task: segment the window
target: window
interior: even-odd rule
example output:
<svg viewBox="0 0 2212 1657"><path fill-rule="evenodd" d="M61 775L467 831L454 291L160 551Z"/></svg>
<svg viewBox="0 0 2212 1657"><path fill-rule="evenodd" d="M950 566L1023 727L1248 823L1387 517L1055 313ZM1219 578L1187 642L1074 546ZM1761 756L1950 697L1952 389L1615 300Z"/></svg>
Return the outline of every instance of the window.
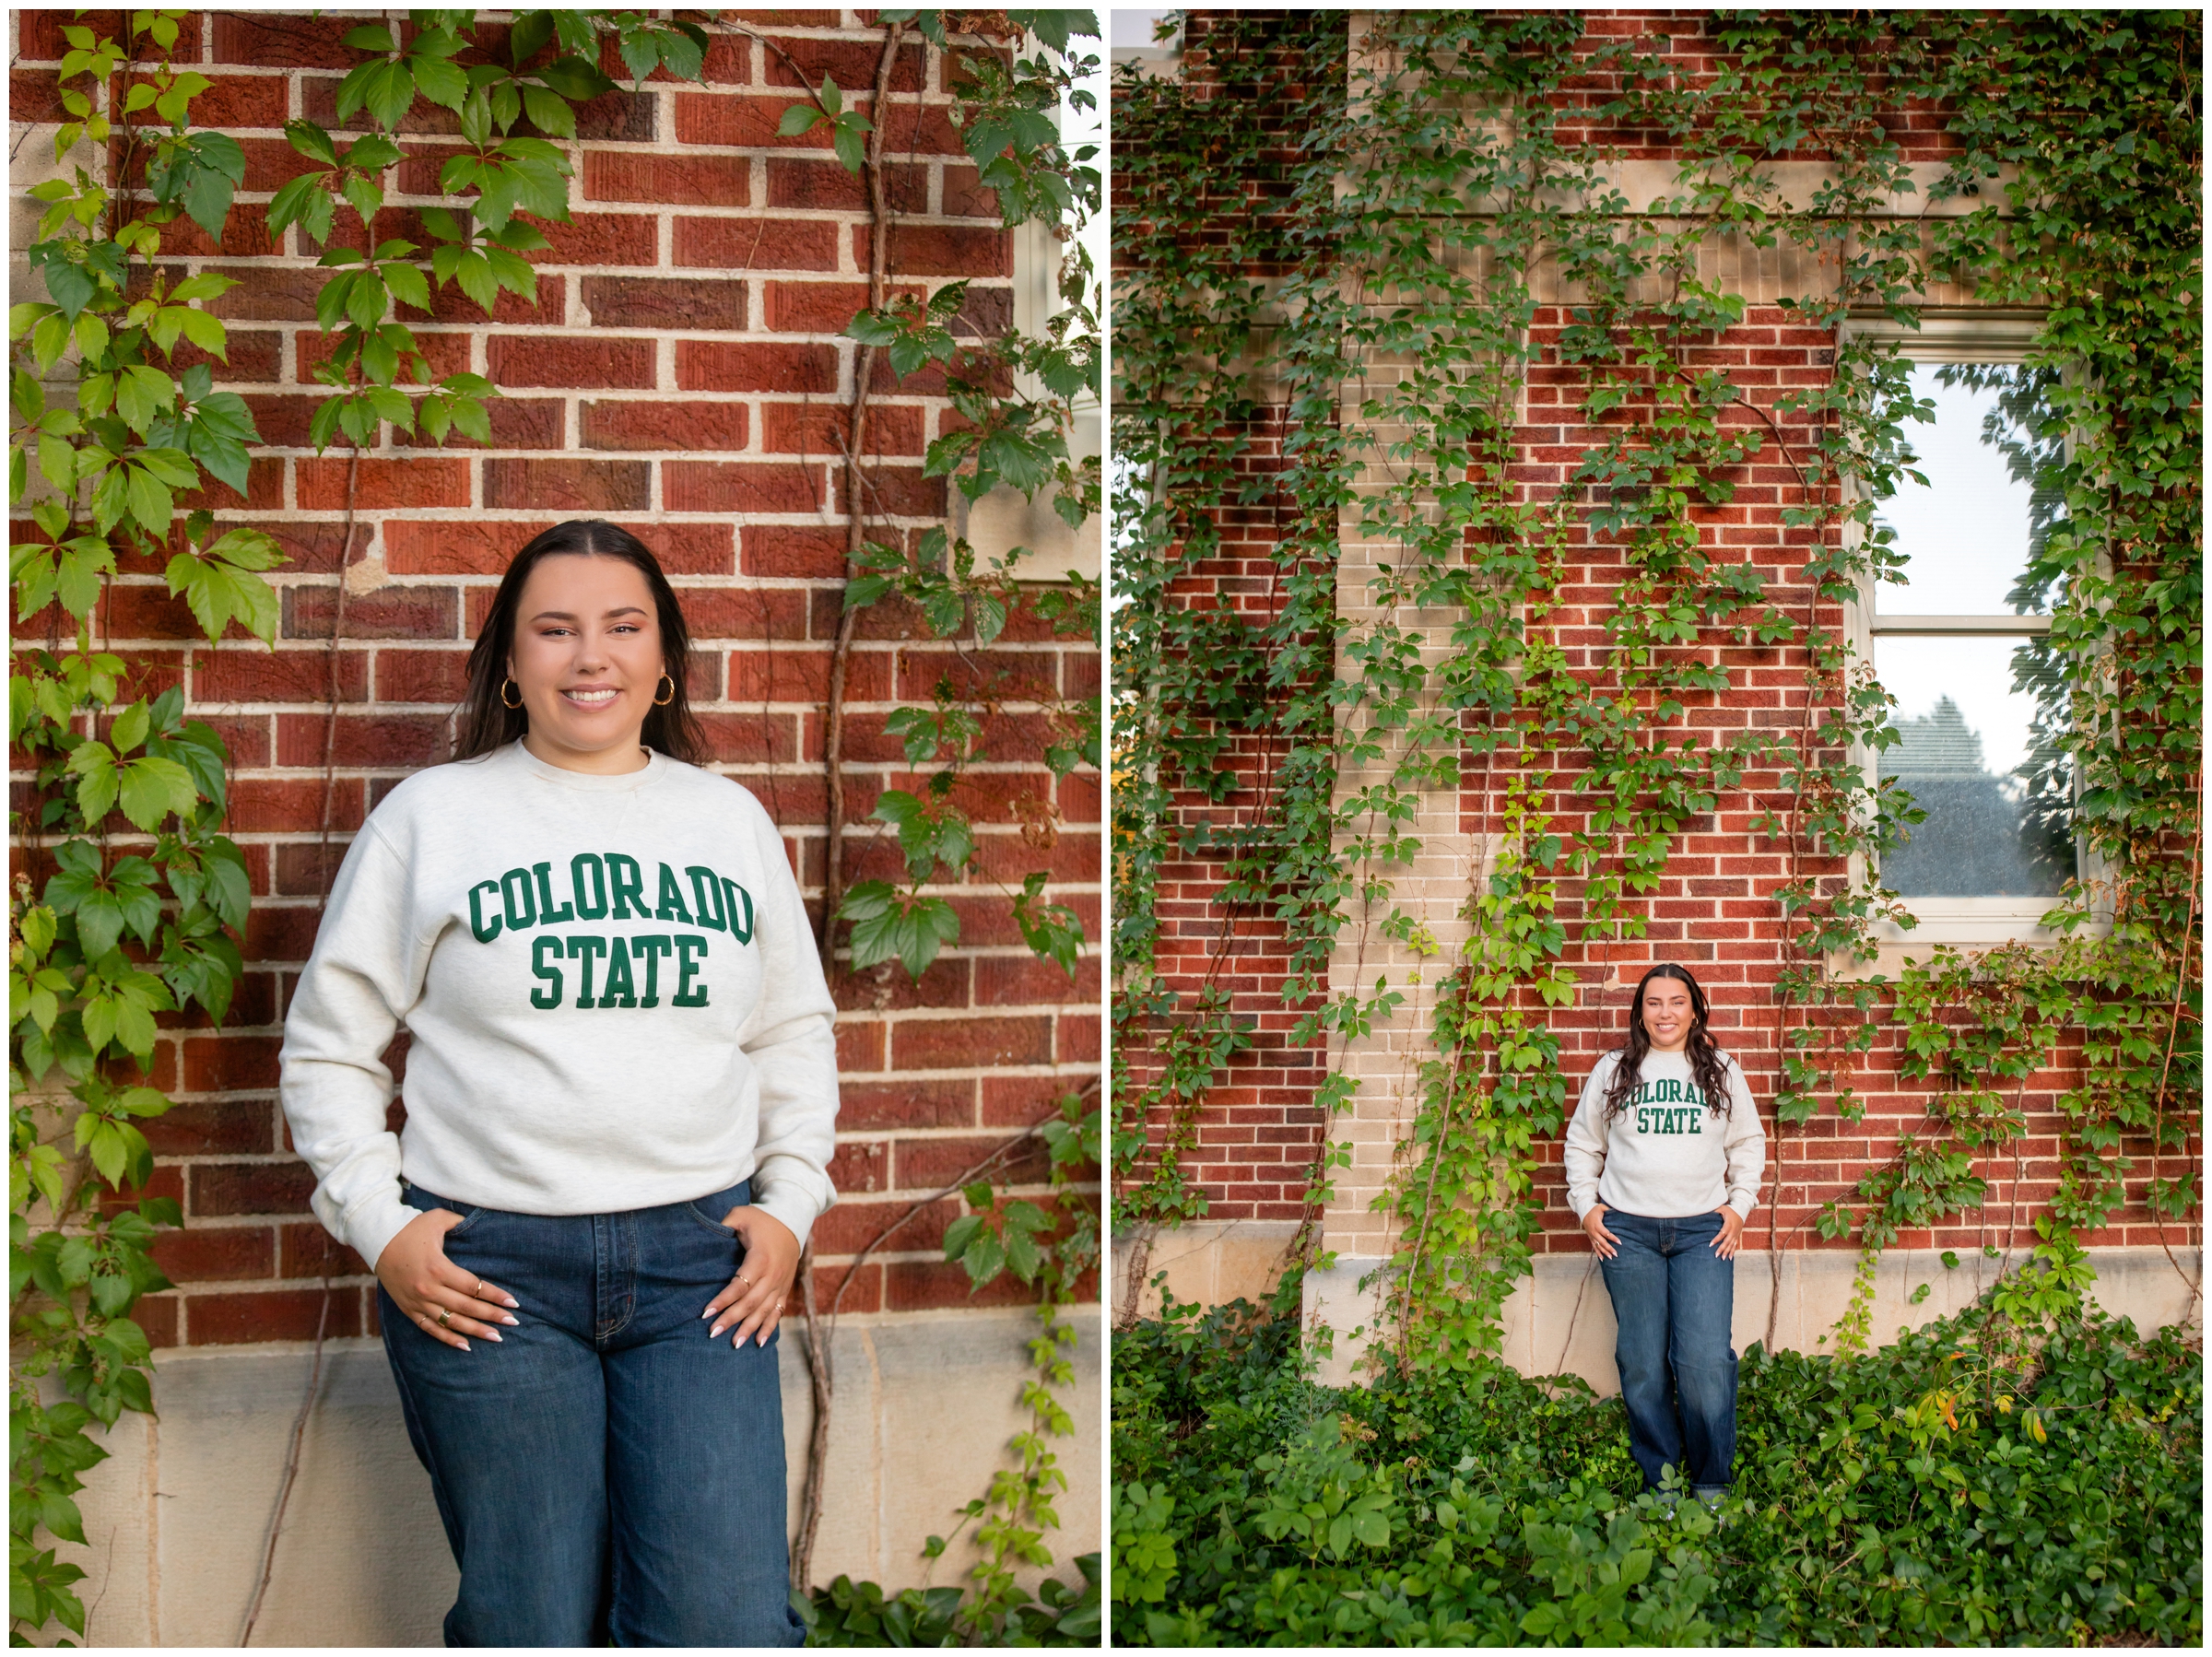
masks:
<svg viewBox="0 0 2212 1657"><path fill-rule="evenodd" d="M2056 377L2021 363L2031 324L2015 318L1924 321L1920 334L1902 335L1914 396L1934 404L1936 421L1905 429L1925 484L1908 477L1876 510L1876 522L1891 529L1905 583L1866 581L1854 627L1857 645L1897 703L1890 719L1897 742L1864 758L1882 777L1896 777L1927 816L1881 863L1881 883L1897 892L1918 922L1911 931L1886 923L1877 930L1885 942L1915 945L2050 941L2040 917L2058 904L2067 881L2092 875L2073 835L2071 764L2056 745L2069 716L2067 687L2048 640L2053 591L2030 580L2029 566L2051 519L2051 504L2032 490L2033 470L2053 444L2045 394Z"/></svg>
<svg viewBox="0 0 2212 1657"><path fill-rule="evenodd" d="M1020 581L1049 583L1061 582L1071 572L1096 581L1102 573L1102 527L1095 515L1072 531L1054 510L1051 489L1041 490L1033 500L1002 484L971 502L955 488L948 495L951 534L969 540L982 561L1003 558L1017 546L1030 550L1015 572ZM1036 337L1065 304L1058 287L1066 249L1052 225L1032 218L1013 230L1012 324L1017 333ZM1107 80L1103 64L1099 74L1082 83L1096 100L1092 109L1079 112L1064 105L1056 112L1063 144L1072 156L1103 145ZM1068 458L1077 464L1102 453L1102 424L1100 400L1087 394L1076 399L1068 439ZM1105 214L1100 213L1085 223L1078 231L1092 255L1096 279L1102 282L1107 270ZM1095 54L1095 44L1087 39L1070 42L1076 55ZM1043 51L1032 35L1021 43L1025 54ZM1025 380L1018 389L1030 395L1041 394L1042 388Z"/></svg>

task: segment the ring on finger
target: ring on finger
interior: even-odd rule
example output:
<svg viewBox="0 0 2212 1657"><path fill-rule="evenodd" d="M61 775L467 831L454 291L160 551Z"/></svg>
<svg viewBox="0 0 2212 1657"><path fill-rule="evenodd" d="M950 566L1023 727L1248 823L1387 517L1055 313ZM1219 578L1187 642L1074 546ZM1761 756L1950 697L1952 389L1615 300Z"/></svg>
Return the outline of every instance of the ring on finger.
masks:
<svg viewBox="0 0 2212 1657"><path fill-rule="evenodd" d="M442 1329L450 1327L451 1313L450 1309L440 1308L436 1321Z"/></svg>
<svg viewBox="0 0 2212 1657"><path fill-rule="evenodd" d="M740 1272L736 1275L737 1280L746 1284L748 1287L755 1287L752 1280Z"/></svg>

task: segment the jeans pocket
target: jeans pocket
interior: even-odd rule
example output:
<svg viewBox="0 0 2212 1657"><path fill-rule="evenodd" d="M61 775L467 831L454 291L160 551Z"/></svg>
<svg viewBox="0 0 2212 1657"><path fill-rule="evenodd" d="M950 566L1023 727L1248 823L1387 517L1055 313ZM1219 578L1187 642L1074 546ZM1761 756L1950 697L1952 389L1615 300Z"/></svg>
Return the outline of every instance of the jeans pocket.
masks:
<svg viewBox="0 0 2212 1657"><path fill-rule="evenodd" d="M725 1190L703 1196L681 1205L694 1217L726 1238L735 1238L735 1230L724 1223L724 1217L732 1207L750 1205L749 1179Z"/></svg>
<svg viewBox="0 0 2212 1657"><path fill-rule="evenodd" d="M485 1214L491 1211L483 1206L461 1204L440 1196L418 1186L407 1185L403 1190L402 1200L408 1206L424 1213L441 1209L462 1216L459 1224L448 1229L444 1235L449 1240L460 1237L472 1229Z"/></svg>

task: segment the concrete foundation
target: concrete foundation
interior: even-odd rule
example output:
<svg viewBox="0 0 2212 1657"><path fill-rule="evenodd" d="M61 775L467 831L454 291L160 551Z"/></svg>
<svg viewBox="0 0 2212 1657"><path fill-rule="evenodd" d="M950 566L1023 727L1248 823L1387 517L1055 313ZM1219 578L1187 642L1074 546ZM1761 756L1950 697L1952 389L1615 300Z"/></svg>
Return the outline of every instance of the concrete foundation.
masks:
<svg viewBox="0 0 2212 1657"><path fill-rule="evenodd" d="M154 1381L159 1420L126 1416L106 1439L112 1458L91 1471L80 1498L88 1547L61 1545L61 1556L88 1570L78 1588L88 1611L86 1644L106 1646L236 1646L257 1583L291 1433L312 1369L311 1349L290 1346L163 1357ZM924 1582L925 1537L953 1533L959 1505L986 1492L993 1470L1010 1463L1006 1443L1030 1421L1018 1400L1036 1319L1023 1310L841 1319L835 1342L836 1401L825 1507L813 1558L815 1581L874 1579L892 1590ZM259 1646L435 1646L457 1581L424 1471L412 1454L381 1344L349 1339L326 1344L322 1378L253 1644ZM1055 1504L1064 1528L1046 1536L1060 1575L1073 1577L1072 1558L1101 1546L1100 1347L1094 1317L1077 1313L1077 1383L1063 1395L1077 1432L1053 1445L1070 1487ZM793 1528L797 1522L811 1417L811 1393L797 1325L787 1325L780 1348ZM928 1573L936 1584L959 1583L976 1555L962 1541Z"/></svg>
<svg viewBox="0 0 2212 1657"><path fill-rule="evenodd" d="M1503 1312L1503 1354L1518 1371L1531 1375L1575 1373L1606 1396L1619 1390L1613 1352L1617 1322L1594 1254L1535 1256L1533 1275L1518 1284ZM1832 1330L1849 1302L1858 1255L1846 1250L1786 1251L1779 1256L1747 1249L1736 1258L1734 1339L1737 1351L1767 1339L1771 1316L1774 1349L1832 1350ZM1209 1304L1241 1297L1256 1300L1270 1291L1291 1226L1241 1226L1234 1222L1165 1231L1154 1241L1137 1304L1141 1315L1157 1315L1160 1297L1149 1280L1163 1270L1175 1299ZM1890 1251L1879 1262L1870 1332L1877 1345L1971 1304L2007 1263L1962 1251L1956 1268L1945 1268L1940 1251ZM2202 1279L2201 1251L2177 1247L2172 1261L2159 1248L2092 1249L2098 1304L2145 1329L2202 1318L2192 1286ZM1308 1331L1326 1325L1332 1337L1318 1377L1331 1385L1355 1384L1365 1373L1359 1361L1384 1316L1381 1260L1341 1255L1332 1269L1309 1273L1303 1287ZM1126 1306L1127 1240L1116 1240L1114 1306ZM1924 1284L1928 1293L1915 1304L1912 1297Z"/></svg>

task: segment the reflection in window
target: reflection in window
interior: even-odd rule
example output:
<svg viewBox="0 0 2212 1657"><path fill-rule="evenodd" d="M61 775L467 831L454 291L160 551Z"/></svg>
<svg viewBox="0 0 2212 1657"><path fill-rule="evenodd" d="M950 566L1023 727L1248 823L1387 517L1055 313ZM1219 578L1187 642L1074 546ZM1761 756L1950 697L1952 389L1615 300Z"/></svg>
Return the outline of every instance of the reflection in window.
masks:
<svg viewBox="0 0 2212 1657"><path fill-rule="evenodd" d="M1926 816L1906 842L1882 857L1881 882L1905 898L2056 898L2077 872L2070 766L2059 745L2070 720L2068 687L2047 634L2057 574L2043 561L2051 529L2064 503L2032 485L2038 471L2061 457L2063 425L2049 406L2056 378L2050 370L1999 363L1915 365L1911 379L1913 395L1933 405L1935 422L1908 428L1924 485L1907 477L1877 509L1877 518L1894 531L1905 583L1878 586L1871 621L1877 677L1898 700L1890 729L1895 740L1877 758L1879 774L1897 779Z"/></svg>

